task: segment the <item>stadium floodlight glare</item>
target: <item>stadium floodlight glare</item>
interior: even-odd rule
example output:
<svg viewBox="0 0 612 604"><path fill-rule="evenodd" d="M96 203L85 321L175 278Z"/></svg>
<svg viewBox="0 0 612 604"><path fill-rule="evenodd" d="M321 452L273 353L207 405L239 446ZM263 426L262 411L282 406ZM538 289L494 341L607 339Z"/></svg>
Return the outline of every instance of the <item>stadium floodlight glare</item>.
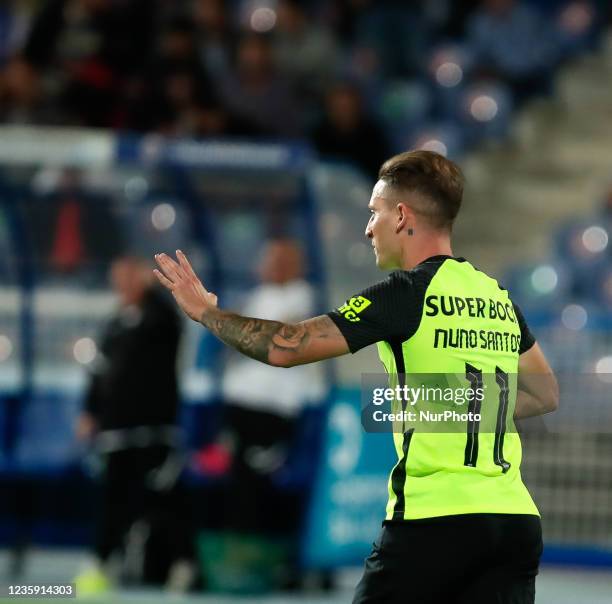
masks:
<svg viewBox="0 0 612 604"><path fill-rule="evenodd" d="M250 19L250 26L255 32L262 33L269 32L275 27L277 19L276 11L268 7L257 7L252 13Z"/></svg>
<svg viewBox="0 0 612 604"><path fill-rule="evenodd" d="M552 292L557 287L558 281L558 275L556 270L550 265L541 265L534 269L531 275L531 285L536 292L540 294L547 294Z"/></svg>
<svg viewBox="0 0 612 604"><path fill-rule="evenodd" d="M176 211L173 205L166 203L161 203L154 207L151 213L151 222L156 230L161 231L167 230L174 225L176 218Z"/></svg>
<svg viewBox="0 0 612 604"><path fill-rule="evenodd" d="M92 363L97 354L97 348L93 339L89 337L83 337L76 341L73 347L73 354L76 361L81 364L86 365Z"/></svg>
<svg viewBox="0 0 612 604"><path fill-rule="evenodd" d="M561 315L561 323L568 329L578 331L582 329L586 326L588 319L588 314L586 310L583 306L576 304L570 304L563 309Z"/></svg>
<svg viewBox="0 0 612 604"><path fill-rule="evenodd" d="M582 242L587 251L595 254L603 252L607 247L609 239L607 231L602 226L594 225L585 229L582 235Z"/></svg>
<svg viewBox="0 0 612 604"><path fill-rule="evenodd" d="M4 334L0 334L0 362L6 361L11 355L13 350L13 346L10 338Z"/></svg>
<svg viewBox="0 0 612 604"><path fill-rule="evenodd" d="M470 113L475 120L481 122L488 122L494 119L498 112L498 105L495 99L488 95L479 95L474 98L470 104Z"/></svg>
<svg viewBox="0 0 612 604"><path fill-rule="evenodd" d="M454 87L461 83L463 76L463 71L460 65L451 61L443 63L437 67L435 76L438 83L442 86L448 88Z"/></svg>

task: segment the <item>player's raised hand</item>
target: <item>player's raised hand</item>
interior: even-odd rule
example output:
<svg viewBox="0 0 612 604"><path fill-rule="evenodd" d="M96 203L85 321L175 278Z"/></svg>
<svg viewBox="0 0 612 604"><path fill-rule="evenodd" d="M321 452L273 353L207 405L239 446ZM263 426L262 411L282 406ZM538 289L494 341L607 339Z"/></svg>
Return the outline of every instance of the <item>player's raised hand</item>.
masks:
<svg viewBox="0 0 612 604"><path fill-rule="evenodd" d="M199 322L207 309L217 306L217 295L206 290L202 283L193 270L183 251L177 250L176 255L178 263L167 255L163 253L155 255L155 259L161 270L154 269L154 272L161 284L171 291L181 309L192 319Z"/></svg>

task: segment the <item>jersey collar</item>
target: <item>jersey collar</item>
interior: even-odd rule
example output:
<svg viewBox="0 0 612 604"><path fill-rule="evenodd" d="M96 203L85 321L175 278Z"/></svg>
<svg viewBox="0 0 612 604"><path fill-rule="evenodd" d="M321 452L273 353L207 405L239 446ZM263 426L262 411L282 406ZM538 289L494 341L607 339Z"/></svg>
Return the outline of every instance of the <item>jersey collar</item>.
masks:
<svg viewBox="0 0 612 604"><path fill-rule="evenodd" d="M464 262L466 258L460 257L456 257L448 255L440 254L442 255L435 255L427 258L420 263L418 264L422 264L430 262L434 262L439 261L445 259L452 259L456 260L460 262Z"/></svg>

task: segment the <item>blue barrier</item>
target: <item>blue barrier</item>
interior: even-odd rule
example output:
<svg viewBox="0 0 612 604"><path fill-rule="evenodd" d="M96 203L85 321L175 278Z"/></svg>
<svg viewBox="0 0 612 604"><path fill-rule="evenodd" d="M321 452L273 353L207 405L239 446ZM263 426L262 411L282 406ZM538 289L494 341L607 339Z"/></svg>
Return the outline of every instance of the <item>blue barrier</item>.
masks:
<svg viewBox="0 0 612 604"><path fill-rule="evenodd" d="M387 482L390 469L395 462L395 453L391 439L388 434L369 434L364 432L361 423L361 406L359 390L337 390L332 397L323 433L321 457L312 493L302 546L302 560L306 567L324 568L360 564L371 548L372 543L379 531L383 519L387 497Z"/></svg>
<svg viewBox="0 0 612 604"><path fill-rule="evenodd" d="M581 566L605 568L612 568L612 550L608 550L601 548L597 548L562 546L552 544L545 546L542 558L543 563L573 566Z"/></svg>

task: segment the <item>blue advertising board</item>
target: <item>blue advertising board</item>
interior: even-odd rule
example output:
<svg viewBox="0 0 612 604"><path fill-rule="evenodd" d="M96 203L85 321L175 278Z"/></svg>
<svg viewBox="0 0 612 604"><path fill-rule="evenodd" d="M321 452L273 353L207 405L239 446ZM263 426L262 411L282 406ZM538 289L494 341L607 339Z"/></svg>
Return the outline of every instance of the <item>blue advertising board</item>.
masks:
<svg viewBox="0 0 612 604"><path fill-rule="evenodd" d="M365 433L361 423L361 410L360 391L356 389L339 389L332 397L324 431L319 469L314 484L304 536L302 555L305 567L322 568L360 564L371 549L373 541L379 533L384 515L388 492L388 479L390 471L396 461L391 434Z"/></svg>

